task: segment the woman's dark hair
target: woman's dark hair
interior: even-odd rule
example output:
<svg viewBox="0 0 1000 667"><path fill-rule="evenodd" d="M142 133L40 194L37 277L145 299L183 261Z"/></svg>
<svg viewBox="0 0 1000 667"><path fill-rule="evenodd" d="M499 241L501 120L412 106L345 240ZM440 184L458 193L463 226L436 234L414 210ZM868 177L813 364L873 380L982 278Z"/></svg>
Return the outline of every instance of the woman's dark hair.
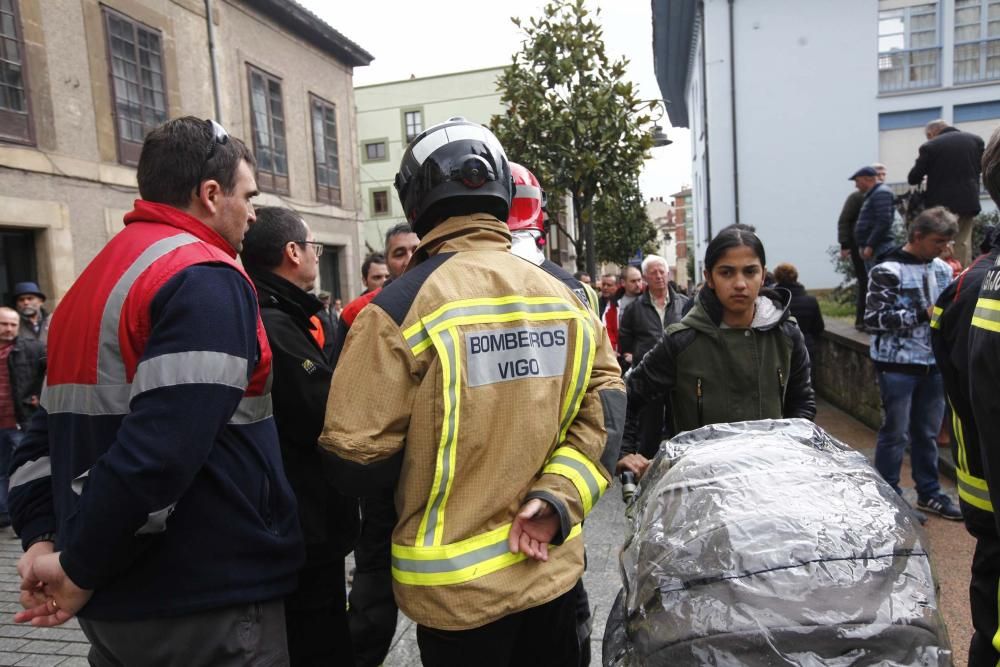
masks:
<svg viewBox="0 0 1000 667"><path fill-rule="evenodd" d="M246 161L252 171L257 167L254 157L242 141L229 135L223 144L216 139L214 127L211 122L188 116L169 121L151 131L145 138L137 169L137 179L141 198L145 200L182 208L189 204L192 193L206 180L212 179L219 182L225 195L231 194L235 186L236 173L241 161Z"/></svg>
<svg viewBox="0 0 1000 667"><path fill-rule="evenodd" d="M722 229L712 240L707 247L704 260L704 269L709 273L725 252L734 247L745 246L750 248L760 261L762 267L766 266L765 251L762 243L755 233L755 228L751 226L742 224L734 224Z"/></svg>
<svg viewBox="0 0 1000 667"><path fill-rule="evenodd" d="M280 265L288 242L302 242L306 240L307 230L300 216L290 209L282 207L265 207L255 207L256 222L251 225L244 238L241 256L245 267L249 270L272 270Z"/></svg>

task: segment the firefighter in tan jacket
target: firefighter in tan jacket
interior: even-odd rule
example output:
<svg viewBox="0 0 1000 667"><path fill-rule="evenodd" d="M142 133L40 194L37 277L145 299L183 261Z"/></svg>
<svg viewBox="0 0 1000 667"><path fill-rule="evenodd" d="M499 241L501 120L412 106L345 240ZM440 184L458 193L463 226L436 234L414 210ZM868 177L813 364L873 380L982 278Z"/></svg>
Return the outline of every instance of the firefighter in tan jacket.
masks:
<svg viewBox="0 0 1000 667"><path fill-rule="evenodd" d="M505 152L487 128L454 118L417 136L405 153L395 182L403 207L421 242L405 274L382 292L355 320L334 376L321 445L333 453L342 486L359 494L394 485L399 519L392 537L392 570L398 607L419 624L417 636L424 664L505 665L524 657L519 652L530 646L532 662L573 666L578 654L572 587L583 573L582 521L607 487L618 451L626 399L620 373L602 324L559 280L511 253L506 223L513 187Z"/></svg>

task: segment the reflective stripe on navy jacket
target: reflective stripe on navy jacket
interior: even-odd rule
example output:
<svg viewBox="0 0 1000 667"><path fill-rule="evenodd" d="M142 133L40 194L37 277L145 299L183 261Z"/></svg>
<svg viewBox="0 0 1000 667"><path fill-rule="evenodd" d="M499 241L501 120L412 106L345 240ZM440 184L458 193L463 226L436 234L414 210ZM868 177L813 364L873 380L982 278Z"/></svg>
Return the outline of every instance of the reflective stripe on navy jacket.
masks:
<svg viewBox="0 0 1000 667"><path fill-rule="evenodd" d="M990 264L979 291L968 335L968 350L969 394L976 398L971 403L983 459L985 480L992 505L996 508L1000 495L1000 448L996 445L1000 432L1000 394L997 390L997 383L1000 378L1000 267L1000 257ZM995 525L998 513L994 512Z"/></svg>
<svg viewBox="0 0 1000 667"><path fill-rule="evenodd" d="M40 410L12 464L10 510L23 541L54 530L63 568L75 583L96 592L80 616L116 620L180 614L233 604L274 599L292 590L303 551L294 500L283 471L269 396L270 351L259 316L254 288L224 239L197 220L173 208L139 200L125 219L126 226L92 261L60 303L49 334L49 370Z"/></svg>
<svg viewBox="0 0 1000 667"><path fill-rule="evenodd" d="M990 254L981 256L942 292L935 305L931 321L932 346L951 408L952 429L955 440L954 450L959 496L963 502L979 510L992 513L993 509L985 474L979 437L969 390L969 357L968 336L984 279L1000 253L1000 249L994 249Z"/></svg>

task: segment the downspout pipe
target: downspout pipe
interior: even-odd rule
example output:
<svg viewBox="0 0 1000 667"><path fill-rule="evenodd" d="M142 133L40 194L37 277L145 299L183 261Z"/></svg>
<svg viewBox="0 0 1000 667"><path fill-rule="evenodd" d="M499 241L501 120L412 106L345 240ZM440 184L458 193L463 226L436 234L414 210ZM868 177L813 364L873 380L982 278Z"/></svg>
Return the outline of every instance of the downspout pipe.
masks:
<svg viewBox="0 0 1000 667"><path fill-rule="evenodd" d="M707 66L707 55L705 43L706 33L706 26L705 5L703 1L698 4L701 12L700 32L701 62L702 121L701 125L704 136L705 177L706 209L706 227L707 235L706 244L711 241L713 235L712 226L711 187L710 146L708 121Z"/></svg>
<svg viewBox="0 0 1000 667"><path fill-rule="evenodd" d="M735 36L734 13L734 0L728 0L729 54L731 97L732 141L733 171L734 199L734 207L735 223L740 223L740 218L738 160L737 104L736 93L735 62Z"/></svg>
<svg viewBox="0 0 1000 667"><path fill-rule="evenodd" d="M214 10L214 4L213 0L205 0L205 4L209 53L211 69L214 106L214 119L221 125L223 121L221 106L220 78L217 55L215 32L213 20Z"/></svg>

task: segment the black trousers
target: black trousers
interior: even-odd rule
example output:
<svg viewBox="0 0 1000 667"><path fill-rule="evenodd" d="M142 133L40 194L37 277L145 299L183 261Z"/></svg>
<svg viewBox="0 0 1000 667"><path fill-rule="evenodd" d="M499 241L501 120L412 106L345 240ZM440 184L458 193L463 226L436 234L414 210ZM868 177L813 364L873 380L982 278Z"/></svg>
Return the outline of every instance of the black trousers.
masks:
<svg viewBox="0 0 1000 667"><path fill-rule="evenodd" d="M855 275L857 279L856 286L856 311L855 324L863 324L864 315L868 288L868 275L865 263L860 254L860 250L853 244L850 248L850 256Z"/></svg>
<svg viewBox="0 0 1000 667"><path fill-rule="evenodd" d="M459 631L438 630L419 625L417 629L417 639L423 666L428 667L505 667L517 665L545 665L549 667L578 667L580 646L577 634L577 594L575 588L545 604L509 615L479 628Z"/></svg>
<svg viewBox="0 0 1000 667"><path fill-rule="evenodd" d="M356 568L349 598L348 619L356 667L377 667L383 663L390 648L397 624L397 609L392 588L391 565L391 534L396 522L396 515L392 492L382 496L361 498L362 521L360 534L354 550Z"/></svg>
<svg viewBox="0 0 1000 667"><path fill-rule="evenodd" d="M346 588L344 578L344 557L336 554L335 545L307 545L306 565L299 573L299 582L297 590L285 600L286 630L291 667L317 667L331 665L353 667L354 663L351 636L349 631L346 604Z"/></svg>
<svg viewBox="0 0 1000 667"><path fill-rule="evenodd" d="M134 665L153 667L172 667L178 665L194 667L271 667L288 664L283 603L278 601L241 604L177 617L130 621L103 621L80 618L80 625L91 644L88 659L92 667L130 667Z"/></svg>
<svg viewBox="0 0 1000 667"><path fill-rule="evenodd" d="M1000 601L1000 543L993 515L961 501L960 504L967 530L977 540L973 557L970 584L970 606L974 631L969 648L969 667L995 667L1000 659L1000 655L992 643L998 631L998 605Z"/></svg>

